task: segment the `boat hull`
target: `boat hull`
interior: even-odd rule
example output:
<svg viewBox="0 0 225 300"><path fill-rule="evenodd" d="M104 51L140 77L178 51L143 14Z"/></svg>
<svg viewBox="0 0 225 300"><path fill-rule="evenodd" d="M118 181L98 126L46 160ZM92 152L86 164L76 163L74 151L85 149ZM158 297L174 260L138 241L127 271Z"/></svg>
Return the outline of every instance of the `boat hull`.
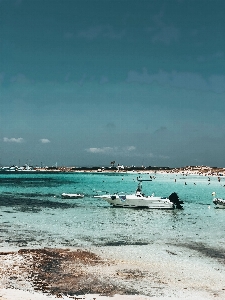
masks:
<svg viewBox="0 0 225 300"><path fill-rule="evenodd" d="M117 207L134 208L141 208L162 209L174 209L174 205L168 198L156 197L157 196L140 197L134 194L135 195L114 195L110 197L103 199L113 206Z"/></svg>
<svg viewBox="0 0 225 300"><path fill-rule="evenodd" d="M85 196L81 194L71 194L63 193L61 196L62 198L67 199L73 199L82 198Z"/></svg>

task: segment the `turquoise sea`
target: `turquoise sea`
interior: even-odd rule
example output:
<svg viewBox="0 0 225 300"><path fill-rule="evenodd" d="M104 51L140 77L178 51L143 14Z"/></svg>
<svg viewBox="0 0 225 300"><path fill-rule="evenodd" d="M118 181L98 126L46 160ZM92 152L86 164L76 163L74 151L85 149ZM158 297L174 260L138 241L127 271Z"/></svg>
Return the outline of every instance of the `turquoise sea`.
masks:
<svg viewBox="0 0 225 300"><path fill-rule="evenodd" d="M170 174L104 173L55 173L21 172L7 173L0 173L0 243L1 251L7 249L53 247L81 247L133 245L137 247L150 244L167 244L180 246L184 245L188 249L193 249L193 245L202 245L220 249L225 247L224 225L225 221L225 210L215 209L212 200L212 192L216 192L218 197L225 197L225 177L218 181L217 177L211 177L209 182L207 176ZM138 175L148 180L150 175L155 177L151 182L143 182L143 192L148 195L154 193L159 196L168 196L173 192L177 192L184 205L184 210L154 210L146 209L114 208L102 199L93 197L93 195L120 192L133 193L138 185L136 179ZM62 192L69 193L82 193L86 196L81 199L61 199Z"/></svg>

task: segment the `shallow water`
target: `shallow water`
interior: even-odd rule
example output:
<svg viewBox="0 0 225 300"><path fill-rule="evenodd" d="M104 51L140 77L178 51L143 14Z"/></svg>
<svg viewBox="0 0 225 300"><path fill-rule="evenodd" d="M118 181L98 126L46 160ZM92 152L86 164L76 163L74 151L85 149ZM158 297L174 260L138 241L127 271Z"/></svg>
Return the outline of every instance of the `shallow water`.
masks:
<svg viewBox="0 0 225 300"><path fill-rule="evenodd" d="M217 195L223 197L225 193L225 178L221 177L220 183L216 177L211 177L209 182L206 176L185 176L178 174L144 174L140 176L144 179L149 179L150 175L155 177L152 182L143 182L143 190L146 195L154 194L160 196L168 196L173 192L177 192L184 205L184 210L161 210L118 208L112 207L102 199L92 197L96 194L122 192L133 193L137 186L136 178L141 174L133 173L59 173L51 174L47 173L8 173L0 174L0 235L1 249L35 248L44 247L76 247L132 245L141 246L153 244L160 245L168 244L185 248L189 250L197 250L204 254L207 248L214 249L223 249L225 244L224 229L225 210L215 209L212 202L212 192L217 191ZM82 193L86 196L81 199L61 199L62 192L69 193Z"/></svg>

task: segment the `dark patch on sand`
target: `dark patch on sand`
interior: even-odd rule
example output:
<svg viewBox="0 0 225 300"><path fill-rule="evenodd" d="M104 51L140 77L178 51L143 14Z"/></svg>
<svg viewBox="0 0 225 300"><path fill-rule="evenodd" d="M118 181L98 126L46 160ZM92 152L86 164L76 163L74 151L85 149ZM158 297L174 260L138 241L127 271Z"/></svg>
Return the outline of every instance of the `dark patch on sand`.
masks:
<svg viewBox="0 0 225 300"><path fill-rule="evenodd" d="M221 263L225 264L225 250L221 248L221 249L213 247L211 247L205 244L201 243L197 243L191 242L193 243L188 243L176 244L176 246L183 247L193 250L194 250L207 257L212 258L217 260Z"/></svg>
<svg viewBox="0 0 225 300"><path fill-rule="evenodd" d="M151 241L147 241L142 239L132 240L124 236L120 236L120 237L113 239L109 237L103 237L96 239L87 238L82 237L83 240L91 242L93 245L98 247L101 246L116 246L114 247L121 246L143 246L148 245L152 242Z"/></svg>
<svg viewBox="0 0 225 300"><path fill-rule="evenodd" d="M117 271L117 275L126 279L138 279L146 277L146 272L141 271L137 269L133 270L134 269L122 269L124 270L119 270Z"/></svg>
<svg viewBox="0 0 225 300"><path fill-rule="evenodd" d="M19 267L16 272L12 272L12 269L8 270L8 274L8 278L15 281L17 277L21 279L21 273L28 274L26 280L30 281L34 287L34 289L46 293L56 295L59 297L63 295L71 295L98 294L110 296L117 294L138 294L138 291L132 288L126 288L124 284L121 281L115 280L116 277L121 277L120 274L116 274L113 280L100 272L102 266L109 266L112 262L102 260L100 257L93 253L83 250L72 251L63 249L45 249L22 249L17 252L23 257L23 263ZM129 279L139 278L143 275L137 270L132 272L130 269L123 272L122 277ZM13 256L12 252L9 252L4 254L12 256ZM12 286L12 281L9 282L10 286ZM5 277L7 272L4 271L4 275ZM1 257L4 253L0 253Z"/></svg>

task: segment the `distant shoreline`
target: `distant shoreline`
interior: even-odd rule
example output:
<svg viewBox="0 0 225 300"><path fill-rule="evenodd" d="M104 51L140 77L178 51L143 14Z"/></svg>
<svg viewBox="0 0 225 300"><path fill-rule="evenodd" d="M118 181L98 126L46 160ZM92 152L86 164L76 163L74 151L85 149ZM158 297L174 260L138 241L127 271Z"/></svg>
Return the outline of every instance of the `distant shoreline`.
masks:
<svg viewBox="0 0 225 300"><path fill-rule="evenodd" d="M42 173L46 172L51 173L93 173L139 173L143 174L147 173L177 174L194 175L217 176L225 176L225 168L219 167L195 166L189 166L176 168L164 167L125 167L121 166L113 167L58 167L30 167L30 169L22 169L15 166L10 167L4 167L0 168L0 174L15 173Z"/></svg>

